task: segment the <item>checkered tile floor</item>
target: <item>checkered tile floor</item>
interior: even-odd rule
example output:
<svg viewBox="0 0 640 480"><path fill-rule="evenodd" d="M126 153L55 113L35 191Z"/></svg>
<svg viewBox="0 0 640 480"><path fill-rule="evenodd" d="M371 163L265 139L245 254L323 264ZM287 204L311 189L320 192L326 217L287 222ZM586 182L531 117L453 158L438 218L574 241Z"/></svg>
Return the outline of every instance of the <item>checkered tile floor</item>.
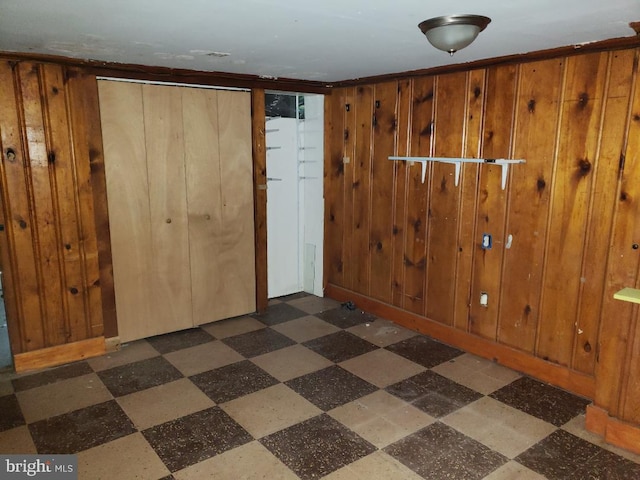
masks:
<svg viewBox="0 0 640 480"><path fill-rule="evenodd" d="M317 479L346 480L397 479L640 479L640 457L605 445L584 429L585 400L357 310L351 311L331 300L298 294L272 301L267 313L220 321L195 329L133 342L113 354L25 376L0 377L0 453L78 453L81 479Z"/></svg>

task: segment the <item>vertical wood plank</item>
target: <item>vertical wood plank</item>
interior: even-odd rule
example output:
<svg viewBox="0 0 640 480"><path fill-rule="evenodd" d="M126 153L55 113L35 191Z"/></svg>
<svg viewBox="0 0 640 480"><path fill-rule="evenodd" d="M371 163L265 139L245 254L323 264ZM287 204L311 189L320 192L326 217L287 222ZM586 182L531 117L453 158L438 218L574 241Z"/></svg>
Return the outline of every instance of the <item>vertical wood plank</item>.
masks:
<svg viewBox="0 0 640 480"><path fill-rule="evenodd" d="M115 295L114 291L105 176L97 83L95 76L84 74L81 70L68 68L65 72L69 121L71 127L73 156L78 195L80 228L80 245L87 296L85 316L91 337L101 336L110 337L117 336L117 320L115 310Z"/></svg>
<svg viewBox="0 0 640 480"><path fill-rule="evenodd" d="M371 178L370 240L369 249L371 253L370 268L370 293L372 297L391 304L392 276L392 241L393 219L393 163L387 159L394 149L397 125L396 112L397 90L397 82L390 82L374 86L374 119L372 153Z"/></svg>
<svg viewBox="0 0 640 480"><path fill-rule="evenodd" d="M191 276L193 321L196 326L222 318L219 306L226 302L225 293L225 273L220 264L221 239L219 234L223 231L218 126L217 94L216 90L188 88L182 90L182 113L184 129L184 141L188 214L189 252Z"/></svg>
<svg viewBox="0 0 640 480"><path fill-rule="evenodd" d="M513 236L511 248L505 251L500 302L500 318L498 338L500 342L533 353L538 323L542 271L550 189L555 151L564 64L563 60L556 59L524 64L520 66L515 125L513 157L526 159L526 164L512 167L508 203L508 216L505 233Z"/></svg>
<svg viewBox="0 0 640 480"><path fill-rule="evenodd" d="M44 347L44 328L41 315L36 268L36 261L33 248L34 235L30 214L30 202L28 190L28 156L23 147L21 135L20 94L16 65L3 60L0 64L0 83L4 91L0 96L0 136L3 160L0 164L2 187L2 197L5 214L5 230L2 234L5 243L8 262L2 262L5 270L7 320L9 329L13 355L23 352Z"/></svg>
<svg viewBox="0 0 640 480"><path fill-rule="evenodd" d="M343 262L343 241L345 234L344 209L346 208L344 198L344 188L345 180L343 159L344 137L344 90L334 90L330 96L325 97L325 154L324 189L325 195L324 278L325 285L330 283L341 286L345 286Z"/></svg>
<svg viewBox="0 0 640 480"><path fill-rule="evenodd" d="M470 331L485 338L497 339L497 330L501 282L502 261L505 250L505 236L506 192L501 185L501 167L486 164L481 167L479 185L477 221L474 237L475 255L470 313ZM483 157L488 158L510 158L510 151L516 90L517 68L510 65L490 68L488 72L483 139ZM492 235L493 243L491 250L482 249L481 243L484 232ZM479 300L481 292L487 292L489 300L486 307L480 305Z"/></svg>
<svg viewBox="0 0 640 480"><path fill-rule="evenodd" d="M425 304L425 289L427 270L426 252L427 232L427 212L429 203L428 194L428 183L422 183L421 176L421 167L418 163L407 167L408 171L407 187L405 196L407 208L405 219L405 244L404 263L405 271L403 308L417 314L424 314ZM434 122L434 93L435 83L433 77L416 78L413 83L411 134L411 141L410 148L411 156L429 156L432 152L433 126ZM432 165L428 165L426 182L430 181Z"/></svg>
<svg viewBox="0 0 640 480"><path fill-rule="evenodd" d="M103 131L105 167L110 219L110 230L116 303L118 315L118 332L122 342L147 336L154 323L153 305L147 280L153 262L149 200L149 192L144 131L144 116L141 84L105 81L98 81L101 121Z"/></svg>
<svg viewBox="0 0 640 480"><path fill-rule="evenodd" d="M587 238L583 255L581 276L583 280L577 319L577 327L581 333L575 337L575 342L572 366L576 370L589 374L594 374L602 301L602 293L605 287L606 264L611 234L613 213L615 208L621 150L624 140L627 114L631 90L632 70L634 52L630 50L610 54L609 79L603 111L602 126L599 133L600 144L594 172L595 178L590 201L592 202L587 228Z"/></svg>
<svg viewBox="0 0 640 480"><path fill-rule="evenodd" d="M251 94L252 137L253 175L254 220L255 268L256 292L256 308L258 312L265 312L268 306L267 226L266 157L265 123L266 119L265 106L265 94L264 89L252 89Z"/></svg>
<svg viewBox="0 0 640 480"><path fill-rule="evenodd" d="M343 188L343 216L342 261L343 280L345 288L354 289L355 270L354 263L354 256L358 254L353 245L354 221L354 191L356 164L356 131L356 88L348 88L344 91L344 97L339 106L342 117L343 132L340 138L345 158L350 159L343 166L344 183Z"/></svg>
<svg viewBox="0 0 640 480"><path fill-rule="evenodd" d="M639 53L636 49L633 65L632 87L625 127L626 133L620 153L618 167L619 182L610 244L602 303L601 319L615 319L611 321L601 321L598 345L598 358L596 368L596 387L595 404L609 412L613 416L618 416L624 413L624 398L621 403L621 395L625 382L625 375L629 373L625 363L629 359L630 347L634 341L630 338L633 316L638 307L628 303L613 299L613 294L624 287L636 285L640 258L640 249L633 249L634 242L640 244L640 224L637 220L640 214L640 193L637 179L640 174L640 159L638 155L640 132L640 89L638 85L638 67Z"/></svg>
<svg viewBox="0 0 640 480"><path fill-rule="evenodd" d="M393 196L393 227L392 232L393 236L392 273L392 293L391 304L403 308L404 293L406 228L407 210L408 175L409 169L405 161L393 162L393 183L394 187ZM405 156L409 155L410 134L411 130L412 80L401 80L398 82L397 95L397 138L394 150L394 156Z"/></svg>
<svg viewBox="0 0 640 480"><path fill-rule="evenodd" d="M86 262L81 238L79 233L81 229L75 164L70 137L72 133L67 114L67 101L62 67L49 64L43 66L43 92L46 105L47 129L49 148L49 158L54 194L54 206L60 235L56 242L56 247L62 254L62 273L61 284L63 305L68 313L65 319L65 342L83 340L91 335L88 313L88 293L84 266Z"/></svg>
<svg viewBox="0 0 640 480"><path fill-rule="evenodd" d="M62 287L63 273L61 269L62 259L58 240L59 236L57 214L54 203L54 192L47 148L45 117L41 73L42 65L30 63L22 63L18 67L19 71L26 138L26 147L28 154L32 201L31 208L32 219L35 229L37 240L34 245L39 292L41 299L41 314L43 320L45 347L66 343L67 333L67 309L63 299Z"/></svg>
<svg viewBox="0 0 640 480"><path fill-rule="evenodd" d="M537 352L539 356L566 366L570 364L575 335L579 335L577 328L577 310L581 280L581 267L586 230L588 206L592 183L598 136L592 133L600 130L602 100L607 68L608 53L568 57L566 67L567 71L565 91L559 128L562 133L558 147L555 180L552 191L550 219L545 250L545 262ZM602 259L590 259L592 263Z"/></svg>
<svg viewBox="0 0 640 480"><path fill-rule="evenodd" d="M353 216L353 241L352 246L354 254L352 259L353 263L353 288L356 292L368 295L370 291L370 266L371 262L370 241L371 187L372 135L373 103L373 86L361 86L356 89L355 107L356 129L355 157L353 168L353 203L354 207Z"/></svg>
<svg viewBox="0 0 640 480"><path fill-rule="evenodd" d="M459 215L460 185L455 186L453 165L439 163L433 164L430 192L427 269L428 274L426 316L441 323L452 325L453 321L458 228ZM466 74L464 72L439 76L437 80L435 124L435 156L460 158L463 150L463 136L465 116L465 100Z"/></svg>
<svg viewBox="0 0 640 480"><path fill-rule="evenodd" d="M478 164L467 164L462 167L460 183L460 218L458 224L458 233L455 281L454 317L453 326L465 331L469 329L470 305L475 299L470 298L472 280L475 239L474 235L476 220L478 177L480 168ZM467 73L464 142L462 156L466 158L480 158L480 153L485 94L485 70L474 70Z"/></svg>
<svg viewBox="0 0 640 480"><path fill-rule="evenodd" d="M220 91L218 95L218 112L222 214L222 226L221 248L218 253L225 285L223 307L218 309L223 319L255 311L255 293L256 289L255 272L254 222L251 149L252 143L250 126L251 120L250 94L246 92Z"/></svg>
<svg viewBox="0 0 640 480"><path fill-rule="evenodd" d="M192 327L192 313L185 175L184 138L182 119L181 87L174 87L144 84L142 88L146 158L149 187L149 203L151 234L151 249L154 260L151 265L151 295L154 306L154 334Z"/></svg>

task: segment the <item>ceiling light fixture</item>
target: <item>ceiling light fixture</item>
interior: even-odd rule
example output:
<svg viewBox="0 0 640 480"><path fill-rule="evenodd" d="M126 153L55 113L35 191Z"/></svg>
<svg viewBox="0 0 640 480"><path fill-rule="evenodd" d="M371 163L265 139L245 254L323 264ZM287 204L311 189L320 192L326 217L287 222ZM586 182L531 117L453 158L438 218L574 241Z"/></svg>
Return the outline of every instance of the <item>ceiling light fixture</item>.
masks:
<svg viewBox="0 0 640 480"><path fill-rule="evenodd" d="M464 15L451 15L438 17L426 20L422 22L418 25L420 29L425 35L430 43L436 48L449 53L452 56L457 51L470 45L481 31L491 22L490 18L483 16L466 14Z"/></svg>

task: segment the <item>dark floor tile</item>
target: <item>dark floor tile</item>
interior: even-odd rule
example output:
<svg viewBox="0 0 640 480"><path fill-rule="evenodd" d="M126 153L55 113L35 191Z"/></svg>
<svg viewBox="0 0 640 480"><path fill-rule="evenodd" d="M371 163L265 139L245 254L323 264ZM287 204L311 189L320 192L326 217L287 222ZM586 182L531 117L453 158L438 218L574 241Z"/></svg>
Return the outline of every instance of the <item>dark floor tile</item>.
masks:
<svg viewBox="0 0 640 480"><path fill-rule="evenodd" d="M378 349L379 347L349 332L343 331L334 333L305 342L304 345L317 353L334 362L338 363L372 351Z"/></svg>
<svg viewBox="0 0 640 480"><path fill-rule="evenodd" d="M274 385L279 383L279 381L248 360L235 363L190 377L191 381L216 403L223 403Z"/></svg>
<svg viewBox="0 0 640 480"><path fill-rule="evenodd" d="M585 412L586 406L591 402L587 400L552 386L543 383L528 377L523 377L489 395L506 404L559 427L566 423L577 415Z"/></svg>
<svg viewBox="0 0 640 480"><path fill-rule="evenodd" d="M146 339L148 343L152 345L159 353L164 354L183 349L195 346L215 340L215 338L207 332L199 328L195 328L191 329L185 330L152 337Z"/></svg>
<svg viewBox="0 0 640 480"><path fill-rule="evenodd" d="M114 397L118 397L170 382L184 377L176 368L163 357L160 356L97 372L98 375Z"/></svg>
<svg viewBox="0 0 640 480"><path fill-rule="evenodd" d="M459 384L432 371L429 370L389 386L384 390L408 402L432 416L438 418L448 414L484 396L473 390Z"/></svg>
<svg viewBox="0 0 640 480"><path fill-rule="evenodd" d="M299 292L279 297L277 297L277 299L283 302L294 300L301 298L305 298L306 297L311 296L311 294L301 291L303 292Z"/></svg>
<svg viewBox="0 0 640 480"><path fill-rule="evenodd" d="M437 422L386 447L384 451L427 480L455 479L466 480L481 479L507 462L507 458L450 427Z"/></svg>
<svg viewBox="0 0 640 480"><path fill-rule="evenodd" d="M18 401L14 394L4 396L0 397L0 432L14 428L26 424Z"/></svg>
<svg viewBox="0 0 640 480"><path fill-rule="evenodd" d="M223 411L218 407L212 407L151 428L142 432L146 439L171 472L175 472L189 466L231 449L252 441L253 437Z"/></svg>
<svg viewBox="0 0 640 480"><path fill-rule="evenodd" d="M94 372L87 362L82 361L55 368L45 371L16 378L11 381L16 392L38 387L64 380L92 373Z"/></svg>
<svg viewBox="0 0 640 480"><path fill-rule="evenodd" d="M614 463L606 465L602 463L613 459L608 453L599 447L575 436L563 430L558 430L553 433L529 449L518 456L515 460L551 480L592 478L596 479L613 478L639 478L640 466L632 464L635 468L628 467L631 474L635 469L635 476L610 476L613 472ZM603 466L607 476L592 475L591 470L597 468L602 471ZM612 454L622 465L624 459ZM602 455L601 460L597 459Z"/></svg>
<svg viewBox="0 0 640 480"><path fill-rule="evenodd" d="M268 307L266 312L261 314L256 314L250 315L254 318L269 326L275 325L299 318L308 315L305 312L285 303L277 303Z"/></svg>
<svg viewBox="0 0 640 480"><path fill-rule="evenodd" d="M376 317L373 315L362 311L358 309L352 310L343 307L340 307L328 310L315 314L315 316L340 328L346 329L358 325L375 321Z"/></svg>
<svg viewBox="0 0 640 480"><path fill-rule="evenodd" d="M294 345L296 342L284 335L269 328L266 328L222 339L221 341L232 348L245 357L250 358L283 348L289 346Z"/></svg>
<svg viewBox="0 0 640 480"><path fill-rule="evenodd" d="M320 478L334 471L376 451L375 447L338 422L327 415L323 414L262 438L260 442L280 460L303 480Z"/></svg>
<svg viewBox="0 0 640 480"><path fill-rule="evenodd" d="M333 366L287 381L285 384L322 410L327 411L379 390L377 387L354 375L338 366Z"/></svg>
<svg viewBox="0 0 640 480"><path fill-rule="evenodd" d="M465 352L446 345L424 336L416 336L391 345L384 347L390 351L406 358L427 368L431 368L444 362L451 360L456 357L461 355Z"/></svg>
<svg viewBox="0 0 640 480"><path fill-rule="evenodd" d="M136 432L133 424L114 399L106 402L40 421L29 425L29 429L38 453L59 454L73 454L100 445Z"/></svg>
<svg viewBox="0 0 640 480"><path fill-rule="evenodd" d="M640 465L626 459L606 450L602 450L585 465L578 468L571 478L577 480L589 478L608 480L635 480L640 479Z"/></svg>

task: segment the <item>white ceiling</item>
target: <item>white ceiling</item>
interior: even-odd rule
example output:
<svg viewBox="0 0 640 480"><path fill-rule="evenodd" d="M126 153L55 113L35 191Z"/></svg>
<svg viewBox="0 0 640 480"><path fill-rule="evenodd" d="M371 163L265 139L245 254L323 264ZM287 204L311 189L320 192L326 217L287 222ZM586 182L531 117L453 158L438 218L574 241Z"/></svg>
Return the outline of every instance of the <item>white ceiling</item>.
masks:
<svg viewBox="0 0 640 480"><path fill-rule="evenodd" d="M433 67L634 35L628 23L640 20L640 0L453 0L433 2L416 0L0 0L0 51L37 53L105 61L329 82ZM416 25L427 18L456 13L473 13L491 17L493 21L473 44L452 57L430 46ZM230 55L222 57L215 56L215 51Z"/></svg>

